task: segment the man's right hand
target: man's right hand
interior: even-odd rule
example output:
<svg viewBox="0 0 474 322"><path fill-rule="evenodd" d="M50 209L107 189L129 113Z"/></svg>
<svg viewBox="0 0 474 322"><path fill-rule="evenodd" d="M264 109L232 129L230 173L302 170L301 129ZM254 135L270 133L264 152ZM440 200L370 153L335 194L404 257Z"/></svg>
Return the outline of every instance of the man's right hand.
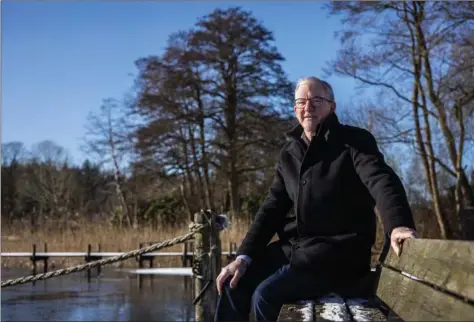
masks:
<svg viewBox="0 0 474 322"><path fill-rule="evenodd" d="M218 294L221 295L224 284L229 277L233 276L230 282L230 287L233 288L237 286L238 282L243 275L246 271L248 265L246 261L241 258L237 258L237 259L226 266L222 269L216 280L217 286Z"/></svg>

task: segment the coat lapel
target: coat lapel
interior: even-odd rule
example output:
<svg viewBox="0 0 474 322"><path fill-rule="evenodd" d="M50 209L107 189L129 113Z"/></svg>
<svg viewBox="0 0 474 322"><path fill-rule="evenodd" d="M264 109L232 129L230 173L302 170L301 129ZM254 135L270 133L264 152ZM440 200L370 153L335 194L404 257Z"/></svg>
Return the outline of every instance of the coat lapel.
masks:
<svg viewBox="0 0 474 322"><path fill-rule="evenodd" d="M298 160L302 163L307 146L305 142L303 141L302 137L303 133L303 129L301 125L299 123L295 126L289 131L285 133L287 137L288 138L293 142L288 146L287 151Z"/></svg>
<svg viewBox="0 0 474 322"><path fill-rule="evenodd" d="M290 130L291 131L286 132L286 136L294 142L288 146L287 151L301 162L303 161L306 151L309 147L314 147L316 142L314 142L308 146L301 137L304 135L302 126L299 123ZM314 137L312 141L316 141L323 140L329 142L331 132L337 131L335 130L340 124L337 116L334 112L326 118L318 127L316 136Z"/></svg>

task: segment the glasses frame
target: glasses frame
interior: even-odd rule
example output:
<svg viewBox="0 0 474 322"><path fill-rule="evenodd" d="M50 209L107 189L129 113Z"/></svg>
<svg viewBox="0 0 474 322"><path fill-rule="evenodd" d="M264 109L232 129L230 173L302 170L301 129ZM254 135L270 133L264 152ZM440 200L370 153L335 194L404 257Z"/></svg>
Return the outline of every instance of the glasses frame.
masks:
<svg viewBox="0 0 474 322"><path fill-rule="evenodd" d="M317 105L315 105L310 101L314 99L319 99L323 101L325 101L329 103L331 103L334 101L320 96L314 96L308 99L306 98L299 98L294 100L294 106L299 109L303 109L306 105L306 104L309 100L311 106L315 108L316 108L322 105L323 104ZM297 103L298 100L304 100L304 105L301 107L298 106Z"/></svg>

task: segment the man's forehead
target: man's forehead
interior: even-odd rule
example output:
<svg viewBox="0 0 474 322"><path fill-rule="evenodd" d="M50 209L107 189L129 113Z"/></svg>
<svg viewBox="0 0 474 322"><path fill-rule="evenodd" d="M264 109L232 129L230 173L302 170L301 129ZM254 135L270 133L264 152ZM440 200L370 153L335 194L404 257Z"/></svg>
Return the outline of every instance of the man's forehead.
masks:
<svg viewBox="0 0 474 322"><path fill-rule="evenodd" d="M306 82L302 84L301 84L295 94L295 98L304 98L308 96L308 95L313 96L322 96L323 93L324 95L324 89L323 85L319 82Z"/></svg>

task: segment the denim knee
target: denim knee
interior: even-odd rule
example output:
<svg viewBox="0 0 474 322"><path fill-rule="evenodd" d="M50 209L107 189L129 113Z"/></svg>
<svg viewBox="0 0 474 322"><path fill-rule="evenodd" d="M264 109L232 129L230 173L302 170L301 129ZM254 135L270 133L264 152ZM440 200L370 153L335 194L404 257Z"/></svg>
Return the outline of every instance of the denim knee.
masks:
<svg viewBox="0 0 474 322"><path fill-rule="evenodd" d="M252 296L252 306L255 307L260 305L264 303L268 303L271 302L271 296L268 287L264 287L267 285L261 284L256 288Z"/></svg>

